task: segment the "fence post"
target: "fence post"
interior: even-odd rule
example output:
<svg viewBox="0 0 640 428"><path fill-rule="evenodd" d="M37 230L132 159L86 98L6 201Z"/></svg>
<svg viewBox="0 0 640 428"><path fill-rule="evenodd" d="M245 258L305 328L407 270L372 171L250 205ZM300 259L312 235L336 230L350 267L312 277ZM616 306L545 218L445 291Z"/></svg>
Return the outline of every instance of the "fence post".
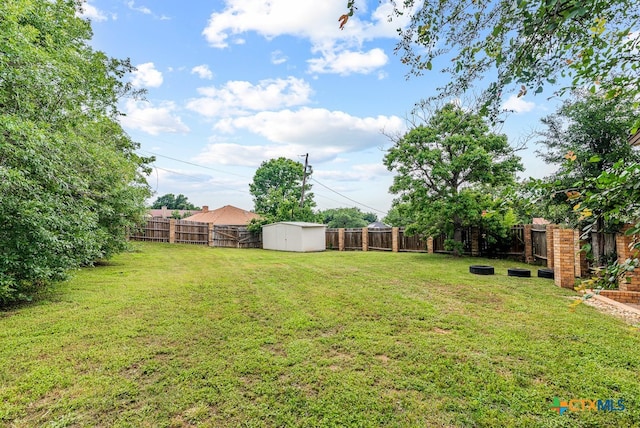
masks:
<svg viewBox="0 0 640 428"><path fill-rule="evenodd" d="M574 264L575 260L574 249L574 229L554 229L553 238L554 270L554 279L555 285L565 288L573 289L575 285L575 269Z"/></svg>
<svg viewBox="0 0 640 428"><path fill-rule="evenodd" d="M169 223L169 243L175 243L175 236L176 220L172 218Z"/></svg>
<svg viewBox="0 0 640 428"><path fill-rule="evenodd" d="M427 249L427 253L432 254L434 253L434 238L432 237L428 237L427 240L426 247L427 245L426 251Z"/></svg>
<svg viewBox="0 0 640 428"><path fill-rule="evenodd" d="M208 226L208 245L211 247L215 246L214 245L213 233L214 227L213 223L209 223Z"/></svg>
<svg viewBox="0 0 640 428"><path fill-rule="evenodd" d="M477 257L481 255L480 246L480 230L476 227L472 227L471 230L471 256Z"/></svg>
<svg viewBox="0 0 640 428"><path fill-rule="evenodd" d="M368 251L369 244L368 241L369 234L368 233L368 227L363 227L362 230L362 251L364 252Z"/></svg>
<svg viewBox="0 0 640 428"><path fill-rule="evenodd" d="M627 224L616 236L616 244L618 259L618 263L623 263L628 259L634 259L637 255L637 251L631 248L634 239L634 235L626 235L626 231L632 226ZM640 291L640 276L638 270L628 272L624 277L620 279L619 286L619 291Z"/></svg>
<svg viewBox="0 0 640 428"><path fill-rule="evenodd" d="M532 224L526 224L523 231L524 237L524 242L525 248L524 253L525 263L529 264L534 262L533 250L532 233Z"/></svg>
<svg viewBox="0 0 640 428"><path fill-rule="evenodd" d="M344 251L345 247L345 229L343 228L339 228L338 231L338 246L339 251Z"/></svg>
<svg viewBox="0 0 640 428"><path fill-rule="evenodd" d="M393 227L392 230L392 251L394 252L398 252L399 250L399 227Z"/></svg>
<svg viewBox="0 0 640 428"><path fill-rule="evenodd" d="M586 243L580 239L580 233L578 230L574 230L574 253L575 261L574 259L575 271L575 277L581 278L587 275L588 267L586 257L586 253L582 250L582 246Z"/></svg>

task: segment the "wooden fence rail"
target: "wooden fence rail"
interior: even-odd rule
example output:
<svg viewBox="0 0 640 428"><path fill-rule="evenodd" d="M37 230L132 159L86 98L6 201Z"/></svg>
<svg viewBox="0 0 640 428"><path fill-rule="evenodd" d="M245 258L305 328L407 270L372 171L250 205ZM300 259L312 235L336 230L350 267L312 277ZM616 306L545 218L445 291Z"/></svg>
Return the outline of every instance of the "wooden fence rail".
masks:
<svg viewBox="0 0 640 428"><path fill-rule="evenodd" d="M262 248L262 234L253 234L243 226L212 225L208 223L169 219L154 219L148 219L146 224L131 233L129 239L133 241L148 241L174 243L180 243L235 248Z"/></svg>

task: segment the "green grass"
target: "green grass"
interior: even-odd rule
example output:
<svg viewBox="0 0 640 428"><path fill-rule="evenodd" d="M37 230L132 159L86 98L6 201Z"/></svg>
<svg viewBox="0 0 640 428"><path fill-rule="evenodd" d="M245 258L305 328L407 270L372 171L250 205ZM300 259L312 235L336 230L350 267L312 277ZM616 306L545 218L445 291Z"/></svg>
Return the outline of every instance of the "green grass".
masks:
<svg viewBox="0 0 640 428"><path fill-rule="evenodd" d="M0 312L0 425L20 427L41 426L161 427L166 426L392 426L556 426L640 426L640 331L583 304L572 314L567 307L575 293L555 287L550 279L507 277L506 272L515 262L452 258L440 255L370 252L331 252L303 254L156 244L136 244L136 251L120 255L107 265L80 270L71 281L57 285L31 304ZM625 399L624 412L568 412L561 416L549 409L553 399ZM496 267L496 276L469 275L469 264L490 264Z"/></svg>

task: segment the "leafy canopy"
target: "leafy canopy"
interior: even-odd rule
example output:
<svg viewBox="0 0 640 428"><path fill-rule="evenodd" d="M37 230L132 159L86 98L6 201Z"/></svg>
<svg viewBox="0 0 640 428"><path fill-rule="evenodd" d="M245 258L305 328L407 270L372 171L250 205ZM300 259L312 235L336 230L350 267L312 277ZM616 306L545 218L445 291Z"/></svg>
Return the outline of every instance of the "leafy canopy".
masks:
<svg viewBox="0 0 640 428"><path fill-rule="evenodd" d="M200 208L192 204L185 195L181 194L176 196L171 193L160 196L156 199L152 205L152 209L159 209L164 206L171 210L199 210Z"/></svg>
<svg viewBox="0 0 640 428"><path fill-rule="evenodd" d="M377 215L373 213L363 213L357 206L352 208L340 208L328 209L320 212L319 216L322 222L330 228L353 228L364 227L377 220Z"/></svg>
<svg viewBox="0 0 640 428"><path fill-rule="evenodd" d="M416 127L397 140L385 156L384 162L388 169L397 172L390 192L400 195L395 204L401 204L403 217L414 221L407 230L432 235L445 233L460 243L462 227L481 224L483 211L494 209L493 199L484 188L488 186L499 186L515 182L515 172L523 170L520 160L508 143L506 136L492 133L480 115L469 112L451 103L434 112L426 124Z"/></svg>
<svg viewBox="0 0 640 428"><path fill-rule="evenodd" d="M129 62L109 58L103 53L92 50L88 43L92 35L90 24L77 16L78 1L48 1L14 0L0 3L0 154L0 304L28 298L29 294L46 283L64 278L69 270L109 256L126 248L128 230L138 225L145 212L144 201L150 194L145 178L148 160L135 154L138 144L130 139L117 122L117 105L119 98L131 93L131 87L121 79L133 69Z"/></svg>
<svg viewBox="0 0 640 428"><path fill-rule="evenodd" d="M637 33L640 20L640 8L635 0L502 0L490 1L468 0L408 0L400 2L392 1L393 9L390 19L403 15L411 17L409 25L398 30L401 37L396 49L401 55L401 61L409 66L411 74L418 75L432 69L439 59L445 64L441 70L451 75L450 82L438 90L441 97L458 96L478 83L488 84L483 91L484 111L497 115L505 89L516 90L520 97L528 92L541 93L547 85L554 87L562 80L561 93L578 87L602 88L608 98L630 93L637 94L640 89L640 38ZM342 16L341 27L353 13L354 1L347 1L349 13Z"/></svg>
<svg viewBox="0 0 640 428"><path fill-rule="evenodd" d="M311 171L306 172L307 180L304 187L304 199L302 203L303 180L305 175L304 166L300 163L283 157L264 161L256 171L253 180L249 187L254 203L254 211L264 217L266 221L281 221L285 220L306 221L313 221L316 217L312 210L315 205L309 182Z"/></svg>

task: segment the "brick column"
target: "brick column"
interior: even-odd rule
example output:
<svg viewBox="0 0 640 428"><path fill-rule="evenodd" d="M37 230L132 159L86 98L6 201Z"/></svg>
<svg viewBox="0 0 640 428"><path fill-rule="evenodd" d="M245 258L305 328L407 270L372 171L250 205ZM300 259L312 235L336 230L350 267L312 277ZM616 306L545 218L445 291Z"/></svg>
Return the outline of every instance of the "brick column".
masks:
<svg viewBox="0 0 640 428"><path fill-rule="evenodd" d="M392 251L394 252L398 252L399 250L399 228L397 227L393 227L392 230Z"/></svg>
<svg viewBox="0 0 640 428"><path fill-rule="evenodd" d="M169 243L175 243L175 228L176 220L174 219L170 219L169 232Z"/></svg>
<svg viewBox="0 0 640 428"><path fill-rule="evenodd" d="M532 235L532 224L524 225L524 237L523 235L525 248L524 251L524 262L530 264L534 262L533 250Z"/></svg>
<svg viewBox="0 0 640 428"><path fill-rule="evenodd" d="M545 232L546 237L547 247L547 268L554 268L554 264L555 260L554 255L554 233L558 230L558 226L549 224L550 225L546 225L546 234Z"/></svg>
<svg viewBox="0 0 640 428"><path fill-rule="evenodd" d="M368 239L368 229L367 227L363 227L362 230L362 251L364 252L368 251L369 244Z"/></svg>
<svg viewBox="0 0 640 428"><path fill-rule="evenodd" d="M553 238L554 270L554 280L556 285L565 288L573 289L575 285L575 271L574 264L575 260L574 251L574 230L570 229L558 229L554 229Z"/></svg>
<svg viewBox="0 0 640 428"><path fill-rule="evenodd" d="M432 237L428 237L426 247L427 245L427 253L432 254L434 253L434 238Z"/></svg>
<svg viewBox="0 0 640 428"><path fill-rule="evenodd" d="M480 256L481 253L480 248L480 232L478 228L474 226L471 230L471 256Z"/></svg>
<svg viewBox="0 0 640 428"><path fill-rule="evenodd" d="M338 247L339 247L338 250L340 251L344 251L345 247L345 229L343 228L339 228L338 233L338 242L339 240Z"/></svg>
<svg viewBox="0 0 640 428"><path fill-rule="evenodd" d="M618 256L618 263L624 263L626 259L632 259L638 257L637 250L633 250L630 246L632 244L634 236L632 235L626 235L625 233L631 226L627 224L616 236L616 245ZM620 291L640 291L640 272L636 271L628 272L625 277L620 279L619 288Z"/></svg>
<svg viewBox="0 0 640 428"><path fill-rule="evenodd" d="M580 239L580 230L574 230L574 261L575 277L581 278L587 276L588 272L588 268L585 251L582 251L582 247L586 243Z"/></svg>

